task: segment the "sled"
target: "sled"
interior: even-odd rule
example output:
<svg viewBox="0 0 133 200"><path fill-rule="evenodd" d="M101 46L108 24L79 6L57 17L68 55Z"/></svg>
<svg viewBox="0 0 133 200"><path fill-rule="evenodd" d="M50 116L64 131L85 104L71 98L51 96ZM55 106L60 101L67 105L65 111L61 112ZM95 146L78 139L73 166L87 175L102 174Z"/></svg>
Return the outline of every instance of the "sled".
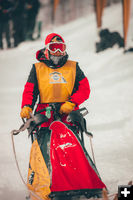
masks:
<svg viewBox="0 0 133 200"><path fill-rule="evenodd" d="M22 131L28 129L29 136L32 138L32 142L29 165L28 176L27 183L25 183L22 176L21 177L24 183L28 189L30 193L30 198L33 200L38 200L36 199L45 200L51 199L54 200L59 199L59 200L75 198L76 199L81 196L83 196L88 199L89 198L103 198L103 190L107 192L106 185L102 181L95 164L95 159L93 162L87 151L84 144L84 131L89 137L93 137L92 133L88 132L86 128L86 121L84 117L88 112L86 108L82 108L78 110L71 112L68 116L67 120L74 125L64 124L60 119L59 111L57 103L55 104L50 104L50 108L54 115L54 120L51 124L49 128L49 134L48 132L44 135L49 135L50 140L48 147L44 152L48 152L48 157L50 161L50 166L46 161L46 157L42 151L41 145L39 140L37 139L40 128L40 125L48 120L48 115L42 115L41 112L46 111L46 108L43 109L34 114L35 115L31 114L31 118L26 121L23 120L24 124L20 128L19 130L14 130L11 132L12 136L13 146L15 156L18 169L19 167L16 156L14 143L13 136L18 134ZM43 145L43 149L45 149L47 145ZM19 171L21 176L20 169Z"/></svg>

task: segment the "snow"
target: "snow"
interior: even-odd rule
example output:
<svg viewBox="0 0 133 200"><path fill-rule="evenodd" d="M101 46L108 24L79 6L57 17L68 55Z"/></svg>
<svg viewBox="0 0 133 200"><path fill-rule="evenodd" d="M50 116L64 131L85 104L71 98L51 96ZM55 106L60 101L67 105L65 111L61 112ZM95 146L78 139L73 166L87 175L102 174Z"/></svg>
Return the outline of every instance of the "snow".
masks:
<svg viewBox="0 0 133 200"><path fill-rule="evenodd" d="M117 192L118 185L122 185L127 184L129 180L133 180L133 142L132 138L133 132L133 111L132 107L133 97L133 92L132 88L133 82L133 53L123 54L123 49L120 49L116 46L98 54L95 53L95 43L98 39L96 28L95 16L94 13L88 16L58 27L54 27L46 32L42 33L42 37L39 41L21 43L18 47L11 50L6 50L0 51L0 109L1 113L0 118L0 172L0 199L2 200L15 199L13 200L23 199L27 193L25 187L20 178L15 164L10 133L14 129L18 129L22 123L19 115L21 104L21 98L25 82L26 82L32 63L36 62L35 55L36 51L42 48L44 44L44 39L47 34L54 31L62 35L67 43L67 47L70 59L78 61L80 66L85 73L89 80L91 88L91 93L90 98L80 106L88 108L89 114L85 117L87 121L88 130L93 133L93 143L97 167L104 182L107 186L110 192ZM25 179L26 180L31 142L26 131L15 137L15 144L17 156L22 173ZM116 4L110 8L105 9L103 20L103 28L107 27L112 31L118 31L122 34L122 11L121 4ZM133 34L130 27L128 36L128 46L130 46L133 39ZM91 154L89 141L87 136L85 136L85 142L87 150ZM129 26L132 26L133 16Z"/></svg>

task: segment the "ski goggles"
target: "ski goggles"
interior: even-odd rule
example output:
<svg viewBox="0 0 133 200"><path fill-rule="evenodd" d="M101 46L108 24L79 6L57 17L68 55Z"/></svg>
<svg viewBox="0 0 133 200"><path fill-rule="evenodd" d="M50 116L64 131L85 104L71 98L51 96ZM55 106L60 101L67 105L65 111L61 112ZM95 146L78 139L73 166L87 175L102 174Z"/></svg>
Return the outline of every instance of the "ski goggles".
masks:
<svg viewBox="0 0 133 200"><path fill-rule="evenodd" d="M64 53L66 49L66 44L62 42L50 42L52 43L48 43L46 47L50 52L55 53L58 51L61 51L59 52Z"/></svg>

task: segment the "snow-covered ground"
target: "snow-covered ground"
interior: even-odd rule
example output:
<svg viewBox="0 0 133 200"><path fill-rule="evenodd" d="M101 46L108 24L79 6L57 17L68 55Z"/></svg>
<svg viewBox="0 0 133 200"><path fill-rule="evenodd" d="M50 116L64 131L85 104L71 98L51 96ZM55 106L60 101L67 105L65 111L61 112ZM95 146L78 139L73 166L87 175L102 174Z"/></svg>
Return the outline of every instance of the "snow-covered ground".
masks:
<svg viewBox="0 0 133 200"><path fill-rule="evenodd" d="M15 49L0 51L0 200L7 200L11 199L18 200L24 199L26 192L25 188L19 176L14 159L10 134L11 130L19 128L22 123L19 114L20 113L21 99L22 92L33 62L36 62L35 55L36 51L44 46L44 40L47 34L54 31L62 35L67 43L67 49L71 59L78 61L80 66L85 73L89 80L91 88L91 94L89 99L81 106L86 106L89 112L88 117L86 115L88 130L92 132L94 136L93 141L95 155L96 159L97 167L104 182L107 186L110 192L117 191L118 185L125 185L129 180L133 180L133 94L133 53L123 54L123 49L120 49L116 46L98 54L95 53L95 43L98 38L96 30L95 14L88 15L89 16L59 27L54 27L53 29L43 33L40 40L33 42L25 42ZM26 180L30 147L31 143L27 136L27 132L26 131L15 137L15 140L17 155L21 170ZM122 9L121 4L115 5L105 10L103 20L103 28L107 27L112 31L118 31L122 34ZM133 32L130 27L128 37L128 46L133 38ZM87 137L85 137L86 146L91 156L89 141ZM133 28L133 16L129 26Z"/></svg>

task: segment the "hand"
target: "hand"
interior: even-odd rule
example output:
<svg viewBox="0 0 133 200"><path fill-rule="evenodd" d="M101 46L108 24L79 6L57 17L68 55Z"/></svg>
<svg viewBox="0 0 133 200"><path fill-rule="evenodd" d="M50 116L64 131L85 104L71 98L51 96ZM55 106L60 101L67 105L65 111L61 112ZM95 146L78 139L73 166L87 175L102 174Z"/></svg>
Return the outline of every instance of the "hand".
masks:
<svg viewBox="0 0 133 200"><path fill-rule="evenodd" d="M30 117L30 113L32 113L32 109L30 107L26 106L22 108L20 114L21 118L25 118L29 119Z"/></svg>
<svg viewBox="0 0 133 200"><path fill-rule="evenodd" d="M60 113L63 114L63 113L68 114L74 109L75 105L75 104L68 101L65 102L65 103L61 105L60 109Z"/></svg>

